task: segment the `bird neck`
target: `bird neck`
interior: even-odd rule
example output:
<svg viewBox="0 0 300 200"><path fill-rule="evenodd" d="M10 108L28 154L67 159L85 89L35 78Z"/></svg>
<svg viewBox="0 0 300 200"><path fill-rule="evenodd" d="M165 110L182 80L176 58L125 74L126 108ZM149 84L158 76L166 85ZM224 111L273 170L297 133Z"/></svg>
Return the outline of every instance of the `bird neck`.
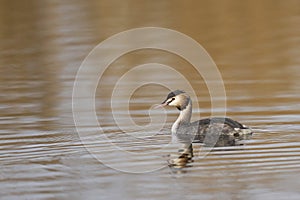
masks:
<svg viewBox="0 0 300 200"><path fill-rule="evenodd" d="M184 108L186 109L181 110L179 116L175 122L172 127L172 133L176 133L178 129L181 125L189 125L190 123L192 112L192 102L190 98L188 105Z"/></svg>

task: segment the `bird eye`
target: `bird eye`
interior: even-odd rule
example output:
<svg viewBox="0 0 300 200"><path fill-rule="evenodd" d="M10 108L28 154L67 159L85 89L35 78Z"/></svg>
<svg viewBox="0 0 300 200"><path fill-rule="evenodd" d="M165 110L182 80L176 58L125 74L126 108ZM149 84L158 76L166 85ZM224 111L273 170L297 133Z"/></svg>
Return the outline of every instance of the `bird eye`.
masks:
<svg viewBox="0 0 300 200"><path fill-rule="evenodd" d="M176 99L174 97L170 99L167 103L168 106L172 101L173 101Z"/></svg>

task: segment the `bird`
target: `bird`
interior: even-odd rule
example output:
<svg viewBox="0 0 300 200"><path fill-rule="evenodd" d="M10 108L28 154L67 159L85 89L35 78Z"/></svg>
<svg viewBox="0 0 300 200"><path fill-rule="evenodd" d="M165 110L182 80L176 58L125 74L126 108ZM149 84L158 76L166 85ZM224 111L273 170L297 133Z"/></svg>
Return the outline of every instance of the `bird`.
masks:
<svg viewBox="0 0 300 200"><path fill-rule="evenodd" d="M171 131L172 135L175 135L180 138L186 140L191 140L191 142L204 142L210 145L224 146L225 145L234 145L236 140L237 139L252 134L252 129L230 118L224 117L217 117L201 119L193 122L191 122L192 108L192 101L190 97L187 93L182 90L176 90L169 93L164 101L156 107L163 107L167 106L176 107L180 112L179 116L172 126Z"/></svg>

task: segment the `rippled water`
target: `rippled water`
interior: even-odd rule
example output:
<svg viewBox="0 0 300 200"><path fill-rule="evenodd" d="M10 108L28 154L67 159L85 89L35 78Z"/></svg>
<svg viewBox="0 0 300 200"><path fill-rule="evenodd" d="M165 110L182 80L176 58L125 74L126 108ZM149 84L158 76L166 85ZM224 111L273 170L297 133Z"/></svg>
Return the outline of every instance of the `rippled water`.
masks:
<svg viewBox="0 0 300 200"><path fill-rule="evenodd" d="M99 1L74 1L70 3L58 1L1 1L0 36L1 47L0 58L0 107L1 111L0 132L0 199L209 199L299 199L300 161L300 99L299 68L300 26L299 1L263 1L259 3L250 1L198 2L169 1L138 3L134 1L113 2ZM210 116L212 104L206 82L185 60L167 52L146 49L124 55L111 64L99 81L96 91L96 115L102 130L90 122L86 115L88 106L82 105L77 113L87 124L75 127L72 110L72 92L76 74L83 60L97 44L114 34L131 28L153 26L170 28L188 35L201 44L212 57L221 73L226 92L226 115L253 128L254 134L250 138L239 141L237 146L209 148L197 143L191 146L172 142L170 128L179 113L173 109L148 111L152 105L162 101L168 92L166 88L153 84L144 85L133 92L129 100L130 117L142 129L137 129L127 123L128 110L125 92L116 99L115 111L120 117L122 127L115 123L111 108L111 96L117 80L134 66L149 63L160 63L173 67L190 81L195 92L193 119ZM182 83L171 74L153 75L155 82L166 81L171 87L193 91L182 87ZM149 128L150 119L166 119L164 127L158 132L159 122ZM149 77L150 73L139 73L133 82ZM88 82L94 76L91 72L82 79ZM130 90L132 82L123 85L124 91ZM224 108L216 106L216 113L221 114ZM104 62L106 57L99 57L99 62ZM217 100L224 98L218 95ZM108 48L107 55L111 52Z"/></svg>

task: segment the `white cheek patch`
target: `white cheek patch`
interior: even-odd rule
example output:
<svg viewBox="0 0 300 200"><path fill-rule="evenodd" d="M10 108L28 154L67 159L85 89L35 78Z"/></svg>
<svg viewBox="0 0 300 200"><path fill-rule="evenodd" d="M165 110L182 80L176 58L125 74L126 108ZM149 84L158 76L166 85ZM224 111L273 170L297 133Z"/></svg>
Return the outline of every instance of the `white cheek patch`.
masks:
<svg viewBox="0 0 300 200"><path fill-rule="evenodd" d="M169 105L173 102L175 101L171 99L168 101L167 102L168 106Z"/></svg>
<svg viewBox="0 0 300 200"><path fill-rule="evenodd" d="M178 103L178 99L174 98L176 99L170 99L170 101L167 101L170 103L167 105L176 106Z"/></svg>

